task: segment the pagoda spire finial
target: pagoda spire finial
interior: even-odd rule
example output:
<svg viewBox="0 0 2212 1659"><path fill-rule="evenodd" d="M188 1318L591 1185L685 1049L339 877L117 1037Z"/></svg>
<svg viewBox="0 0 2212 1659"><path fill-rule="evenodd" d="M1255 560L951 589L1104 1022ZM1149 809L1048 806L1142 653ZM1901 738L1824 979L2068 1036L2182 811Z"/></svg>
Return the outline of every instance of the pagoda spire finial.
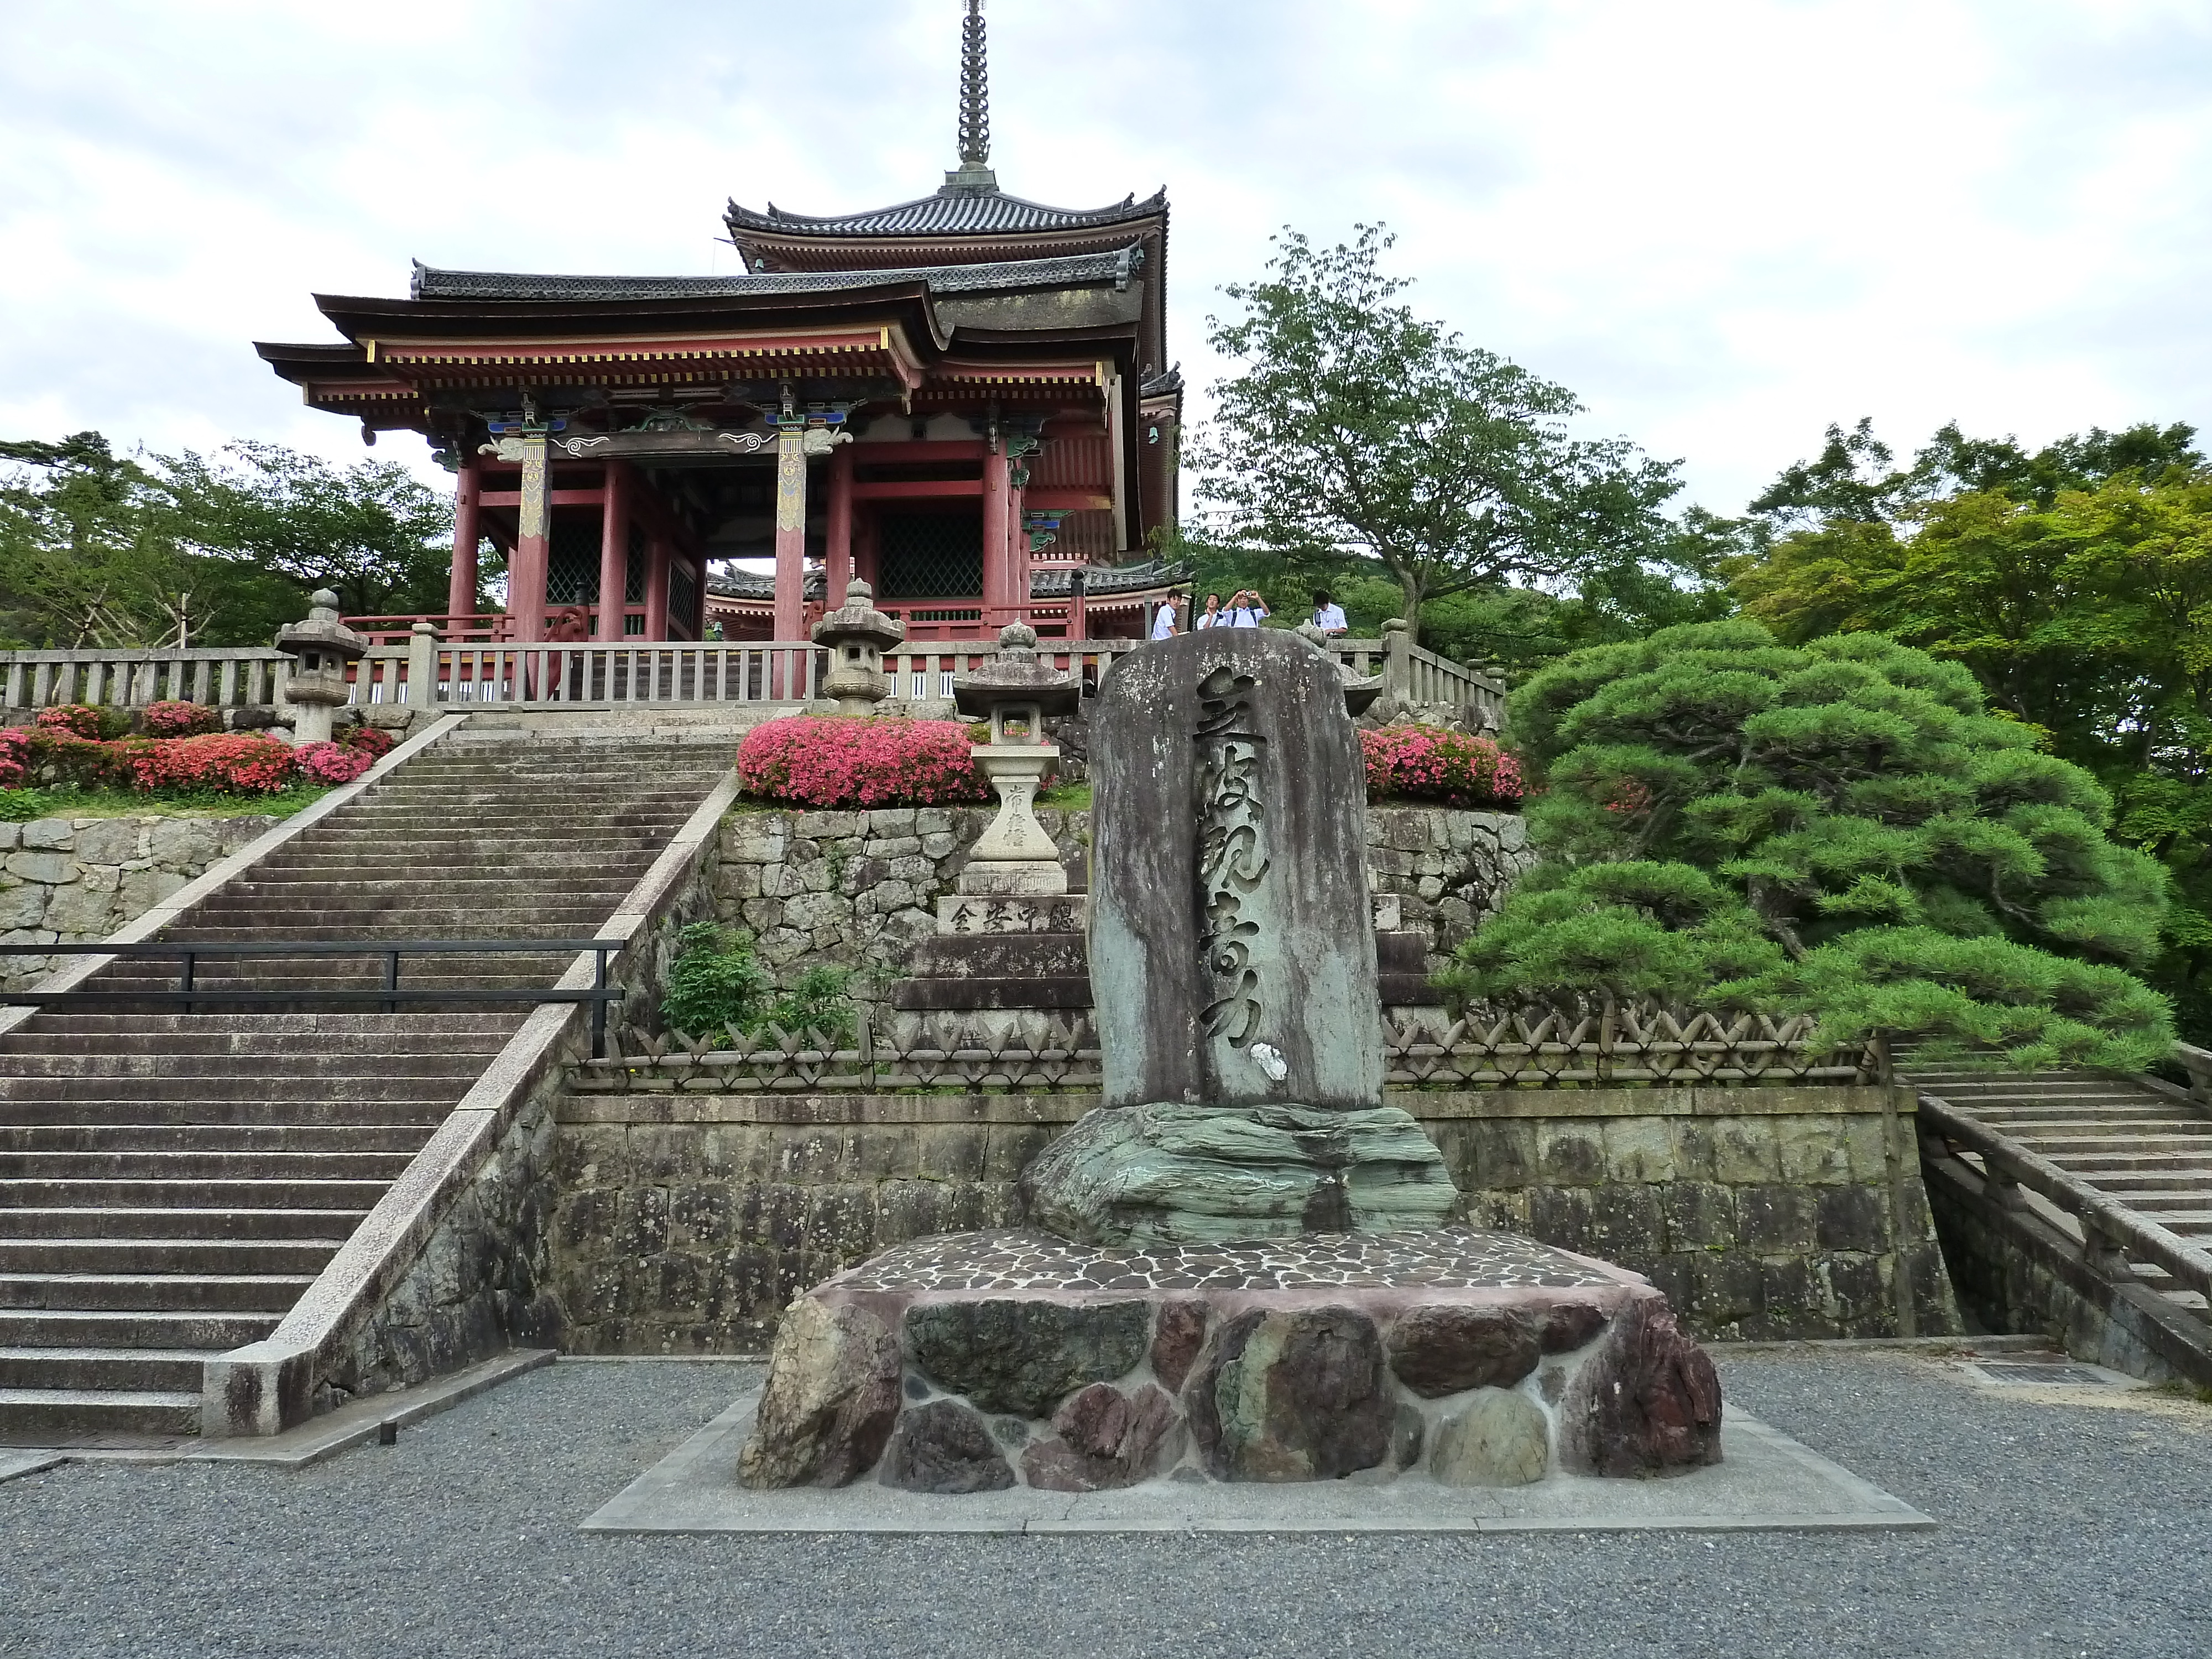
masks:
<svg viewBox="0 0 2212 1659"><path fill-rule="evenodd" d="M946 173L945 191L995 191L998 183L988 164L990 148L986 28L983 15L984 0L967 0L963 34L961 91L958 136L959 169Z"/></svg>

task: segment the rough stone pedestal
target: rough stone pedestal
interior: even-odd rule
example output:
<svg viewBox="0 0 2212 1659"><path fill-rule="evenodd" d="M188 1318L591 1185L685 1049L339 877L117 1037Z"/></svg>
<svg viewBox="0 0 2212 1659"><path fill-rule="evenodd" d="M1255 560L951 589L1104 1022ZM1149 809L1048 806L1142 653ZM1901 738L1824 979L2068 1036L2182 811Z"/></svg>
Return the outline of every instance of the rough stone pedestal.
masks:
<svg viewBox="0 0 2212 1659"><path fill-rule="evenodd" d="M751 1486L836 1486L869 1478L904 1490L951 1494L1027 1486L1083 1492L1158 1480L1273 1482L1414 1478L1460 1486L1510 1486L1560 1475L1662 1475L1719 1462L1722 1400L1711 1360L1678 1330L1664 1297L1634 1273L1512 1236L1445 1230L1378 1237L1320 1235L1267 1245L1140 1250L1073 1245L1034 1233L969 1234L915 1241L825 1282L795 1302L780 1329L753 1436L739 1458L738 1477Z"/></svg>

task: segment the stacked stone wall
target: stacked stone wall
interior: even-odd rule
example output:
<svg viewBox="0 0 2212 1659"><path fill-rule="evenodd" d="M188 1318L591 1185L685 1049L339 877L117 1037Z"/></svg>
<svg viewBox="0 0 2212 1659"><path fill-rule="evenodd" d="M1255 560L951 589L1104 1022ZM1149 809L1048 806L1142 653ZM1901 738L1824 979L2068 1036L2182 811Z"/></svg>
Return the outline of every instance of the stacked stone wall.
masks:
<svg viewBox="0 0 2212 1659"><path fill-rule="evenodd" d="M32 947L42 944L93 942L105 939L281 822L265 814L209 818L155 816L88 818L52 817L0 824L0 947ZM48 971L52 959L26 952L0 955L0 992L26 989Z"/></svg>
<svg viewBox="0 0 2212 1659"><path fill-rule="evenodd" d="M1688 1331L1717 1340L1948 1334L1959 1322L1920 1180L1908 1093L1877 1088L1800 1087L1695 1090L1577 1090L1447 1093L1392 1091L1439 1146L1475 1225L1507 1229L1643 1272L1669 1297ZM1084 1096L948 1095L739 1097L643 1092L569 1096L559 1106L552 1274L571 1348L582 1352L763 1352L791 1297L830 1275L912 1237L1022 1224L1019 1171L1094 1103Z"/></svg>
<svg viewBox="0 0 2212 1659"><path fill-rule="evenodd" d="M752 933L759 957L786 986L808 968L824 963L856 970L856 994L869 1000L880 983L900 974L915 942L935 930L935 900L951 892L974 844L996 811L981 806L840 811L737 810L726 819L714 894L717 915ZM1431 969L1498 904L1513 876L1531 860L1518 815L1395 805L1367 810L1370 869L1382 926L1428 933ZM1037 820L1059 848L1076 890L1087 890L1090 811L1040 808Z"/></svg>

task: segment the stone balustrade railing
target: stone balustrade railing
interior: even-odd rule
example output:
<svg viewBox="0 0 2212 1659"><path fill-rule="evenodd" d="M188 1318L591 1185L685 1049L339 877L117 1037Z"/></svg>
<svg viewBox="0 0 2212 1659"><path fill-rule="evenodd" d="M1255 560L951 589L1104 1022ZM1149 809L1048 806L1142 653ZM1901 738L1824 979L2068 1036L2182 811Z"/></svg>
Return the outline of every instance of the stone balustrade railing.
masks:
<svg viewBox="0 0 2212 1659"><path fill-rule="evenodd" d="M810 641L501 644L478 641L447 642L419 632L405 644L374 645L352 672L354 704L584 705L807 702L816 699L827 657ZM291 659L269 647L0 652L0 708L28 711L69 702L137 708L173 697L219 708L283 704ZM1501 724L1504 689L1498 682L1419 647L1401 629L1376 640L1332 640L1327 647L1357 674L1383 677L1386 704L1395 711L1458 720L1474 730L1495 729ZM884 653L892 697L906 702L949 702L954 677L974 672L997 653L996 642L947 643L908 647ZM1039 657L1094 689L1116 659L1142 647L1136 640L1041 641Z"/></svg>

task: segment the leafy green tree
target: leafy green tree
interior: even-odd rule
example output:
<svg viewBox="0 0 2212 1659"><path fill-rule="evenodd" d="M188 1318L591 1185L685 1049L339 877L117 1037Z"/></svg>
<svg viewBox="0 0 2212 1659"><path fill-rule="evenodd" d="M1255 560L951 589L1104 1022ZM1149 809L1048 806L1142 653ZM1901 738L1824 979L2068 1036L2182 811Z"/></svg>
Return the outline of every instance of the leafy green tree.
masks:
<svg viewBox="0 0 2212 1659"><path fill-rule="evenodd" d="M2167 1003L2131 972L2156 952L2167 878L2154 859L2111 841L2112 801L2084 769L2039 751L2027 727L1992 714L1967 670L1870 634L1785 646L1758 623L1742 620L1667 628L1642 641L1583 650L1538 672L1511 699L1510 724L1539 788L1528 810L1531 840L1549 855L1462 951L1455 989L1477 1000L1539 998L1569 1006L1650 995L1679 1005L1816 1013L1824 1035L1843 1042L1881 1030L1954 1046L1993 1044L2025 1066L2060 1060L2136 1068L2165 1053L2172 1038Z"/></svg>
<svg viewBox="0 0 2212 1659"><path fill-rule="evenodd" d="M1790 470L1753 507L1785 528L1758 554L1738 561L1731 580L1746 609L1792 641L1844 629L1875 629L1971 668L1997 710L2025 724L2051 752L2093 771L2117 800L2116 835L2159 856L2175 883L2162 958L2147 971L2174 1000L2191 1036L2212 1041L2212 868L2204 854L2212 799L2212 477L2186 425L2148 425L2066 438L2032 453L2012 440L1973 440L1947 425L1907 469L1893 469L1862 422L1855 435L1832 429L1823 457ZM1843 479L1839 457L1860 464L1856 480Z"/></svg>
<svg viewBox="0 0 2212 1659"><path fill-rule="evenodd" d="M0 477L0 632L22 644L64 647L258 644L303 613L309 592L328 585L353 615L443 609L450 544L451 506L394 464L362 463L344 470L272 445L231 445L220 457L117 455L103 434L88 431L56 441L0 442L0 461L16 465Z"/></svg>
<svg viewBox="0 0 2212 1659"><path fill-rule="evenodd" d="M451 561L452 506L398 464L363 460L342 470L318 458L265 443L241 441L228 445L215 461L190 452L162 462L181 537L198 551L246 562L286 578L305 593L326 586L339 594L343 611L356 615L443 611Z"/></svg>
<svg viewBox="0 0 2212 1659"><path fill-rule="evenodd" d="M1393 301L1410 284L1382 273L1378 261L1393 240L1379 227L1362 227L1354 244L1319 251L1294 229L1278 235L1266 279L1224 290L1247 308L1241 320L1208 319L1212 344L1244 368L1216 386L1217 414L1189 453L1201 476L1198 495L1225 515L1223 541L1282 561L1295 580L1340 570L1352 558L1370 562L1400 586L1402 615L1422 628L1429 604L1454 594L1516 586L1573 586L1596 571L1638 567L1663 553L1669 532L1661 509L1680 488L1674 464L1653 461L1626 441L1572 439L1563 422L1583 410L1574 396Z"/></svg>
<svg viewBox="0 0 2212 1659"><path fill-rule="evenodd" d="M200 574L179 547L160 478L136 458L116 456L105 436L85 431L54 442L30 441L0 443L0 459L18 464L0 483L0 610L11 635L27 643L76 647L190 643L204 630L210 603Z"/></svg>

